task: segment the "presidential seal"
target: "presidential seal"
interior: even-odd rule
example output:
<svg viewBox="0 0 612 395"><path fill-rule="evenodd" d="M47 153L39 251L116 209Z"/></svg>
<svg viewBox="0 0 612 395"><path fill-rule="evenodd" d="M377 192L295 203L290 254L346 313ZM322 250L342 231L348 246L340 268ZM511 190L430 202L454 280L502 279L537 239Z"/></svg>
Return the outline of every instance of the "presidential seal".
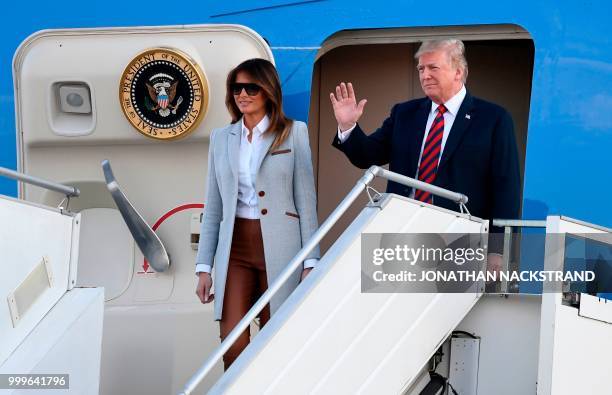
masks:
<svg viewBox="0 0 612 395"><path fill-rule="evenodd" d="M141 133L149 137L161 140L175 139L186 135L195 129L205 114L208 104L208 85L204 74L195 62L179 50L167 48L155 48L144 52L135 57L128 65L122 74L119 93L122 110L129 122Z"/></svg>

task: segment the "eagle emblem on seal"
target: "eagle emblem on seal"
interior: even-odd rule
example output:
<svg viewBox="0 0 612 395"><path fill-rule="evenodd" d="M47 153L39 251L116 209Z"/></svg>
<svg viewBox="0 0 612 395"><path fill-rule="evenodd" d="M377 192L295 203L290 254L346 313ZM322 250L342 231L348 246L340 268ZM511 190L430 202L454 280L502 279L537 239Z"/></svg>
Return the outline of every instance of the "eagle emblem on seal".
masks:
<svg viewBox="0 0 612 395"><path fill-rule="evenodd" d="M174 81L173 77L164 73L159 73L152 76L146 84L149 97L145 97L146 107L151 111L156 112L162 117L167 117L170 113L175 114L183 99L180 95L174 103L177 90L178 81Z"/></svg>
<svg viewBox="0 0 612 395"><path fill-rule="evenodd" d="M208 81L203 71L193 59L181 50L174 48L159 47L148 49L134 56L125 68L119 83L119 99L122 110L127 120L139 133L159 141L164 141L182 138L195 130L207 112L209 97Z"/></svg>

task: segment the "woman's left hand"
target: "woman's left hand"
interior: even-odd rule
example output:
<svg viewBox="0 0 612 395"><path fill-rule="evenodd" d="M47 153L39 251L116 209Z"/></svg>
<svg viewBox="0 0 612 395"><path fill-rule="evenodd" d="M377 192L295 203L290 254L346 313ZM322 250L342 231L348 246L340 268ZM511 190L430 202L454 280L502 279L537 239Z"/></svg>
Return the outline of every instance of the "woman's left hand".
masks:
<svg viewBox="0 0 612 395"><path fill-rule="evenodd" d="M312 271L313 268L312 267L310 268L304 268L301 274L300 282L304 280L308 274Z"/></svg>

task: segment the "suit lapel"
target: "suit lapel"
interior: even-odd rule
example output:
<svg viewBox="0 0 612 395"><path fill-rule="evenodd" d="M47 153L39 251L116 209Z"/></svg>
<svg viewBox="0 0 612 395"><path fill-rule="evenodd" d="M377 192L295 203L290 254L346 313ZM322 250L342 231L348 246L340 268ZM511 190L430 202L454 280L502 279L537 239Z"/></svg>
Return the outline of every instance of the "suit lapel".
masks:
<svg viewBox="0 0 612 395"><path fill-rule="evenodd" d="M270 148L277 134L272 131L269 131L263 134L263 140L261 144L260 154L258 160L256 169L256 174L258 174L264 159L269 153Z"/></svg>
<svg viewBox="0 0 612 395"><path fill-rule="evenodd" d="M445 145L439 165L438 169L442 168L449 159L461 141L465 133L471 122L471 112L473 108L473 101L472 97L468 92L466 95L459 109Z"/></svg>
<svg viewBox="0 0 612 395"><path fill-rule="evenodd" d="M235 180L239 180L238 179L239 154L241 135L241 122L236 122L230 129L228 135L227 148L228 146L228 158L231 170L234 176Z"/></svg>

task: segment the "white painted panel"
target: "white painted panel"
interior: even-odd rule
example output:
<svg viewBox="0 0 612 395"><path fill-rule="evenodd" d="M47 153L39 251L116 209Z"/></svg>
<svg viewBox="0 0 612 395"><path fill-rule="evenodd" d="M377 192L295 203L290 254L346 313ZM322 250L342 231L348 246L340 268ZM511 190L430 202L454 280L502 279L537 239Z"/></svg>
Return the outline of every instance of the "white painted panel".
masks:
<svg viewBox="0 0 612 395"><path fill-rule="evenodd" d="M579 315L586 318L589 318L612 324L612 300L601 298L586 294L582 294L581 297L579 309Z"/></svg>
<svg viewBox="0 0 612 395"><path fill-rule="evenodd" d="M608 393L610 388L609 379L609 357L612 353L612 325L602 321L580 316L578 308L563 304L561 293L546 293L542 297L540 345L538 372L538 395L562 395ZM563 217L549 216L547 220L547 233L606 233L607 229ZM561 267L564 259L563 246L553 245L558 238L547 239L545 269ZM599 307L606 310L612 309L612 303Z"/></svg>
<svg viewBox="0 0 612 395"><path fill-rule="evenodd" d="M133 275L134 259L134 240L118 210L105 208L84 209L81 213L81 229L77 281L77 287L104 287L106 300L114 299L126 290Z"/></svg>
<svg viewBox="0 0 612 395"><path fill-rule="evenodd" d="M70 284L71 251L78 250L78 245L73 245L73 226L77 233L79 216L64 215L58 211L0 196L0 340L0 364L4 362L7 358L72 284ZM13 293L41 261L43 257L48 261L47 265L53 277L52 286L37 288L42 291L27 311L19 317L18 323L14 327L9 311L7 296ZM35 287L26 283L23 287Z"/></svg>
<svg viewBox="0 0 612 395"><path fill-rule="evenodd" d="M242 25L213 25L102 29L79 29L43 31L32 36L21 45L15 56L15 79L19 89L16 99L18 126L22 131L25 145L40 144L60 144L65 145L103 143L151 142L151 140L134 130L122 114L118 98L120 77L130 61L140 53L150 48L163 47L175 48L187 54L200 66L208 80L210 92L206 93L210 98L208 113L191 138L206 138L210 133L212 128L221 126L230 120L224 104L225 90L225 81L228 71L243 60L254 57L272 58L269 48L258 34ZM93 121L82 128L88 132L76 137L62 137L53 132L49 101L56 99L52 93L53 83L68 82L84 83L89 86L93 104Z"/></svg>
<svg viewBox="0 0 612 395"><path fill-rule="evenodd" d="M476 395L478 387L479 363L480 343L480 339L464 338L452 338L450 350L450 371L448 379L454 389L459 393L463 395Z"/></svg>
<svg viewBox="0 0 612 395"><path fill-rule="evenodd" d="M102 288L75 288L62 296L58 302L24 340L7 361L0 366L0 373L43 374L69 374L69 390L52 390L53 394L97 394L99 386L102 328L104 297ZM27 390L7 391L11 394L49 393L49 390Z"/></svg>
<svg viewBox="0 0 612 395"><path fill-rule="evenodd" d="M204 305L200 303L156 304L129 306L115 306L106 304L104 322L103 352L101 366L100 395L134 394L163 395L179 393L193 373L204 360L219 344L219 326L214 317L211 304ZM194 394L204 394L224 371L220 362L213 370L211 374L196 390Z"/></svg>
<svg viewBox="0 0 612 395"><path fill-rule="evenodd" d="M610 393L610 355L612 355L612 325L607 323L579 316L577 308L560 305L556 315L556 321L553 358L552 363L552 378L551 395L597 394Z"/></svg>
<svg viewBox="0 0 612 395"><path fill-rule="evenodd" d="M518 295L486 295L482 297L456 329L474 334L480 338L480 352L478 376L478 395L484 395L494 394L499 395L535 394L537 381L540 314L541 299L540 295ZM448 372L441 370L447 365L441 364L437 371L447 377Z"/></svg>

